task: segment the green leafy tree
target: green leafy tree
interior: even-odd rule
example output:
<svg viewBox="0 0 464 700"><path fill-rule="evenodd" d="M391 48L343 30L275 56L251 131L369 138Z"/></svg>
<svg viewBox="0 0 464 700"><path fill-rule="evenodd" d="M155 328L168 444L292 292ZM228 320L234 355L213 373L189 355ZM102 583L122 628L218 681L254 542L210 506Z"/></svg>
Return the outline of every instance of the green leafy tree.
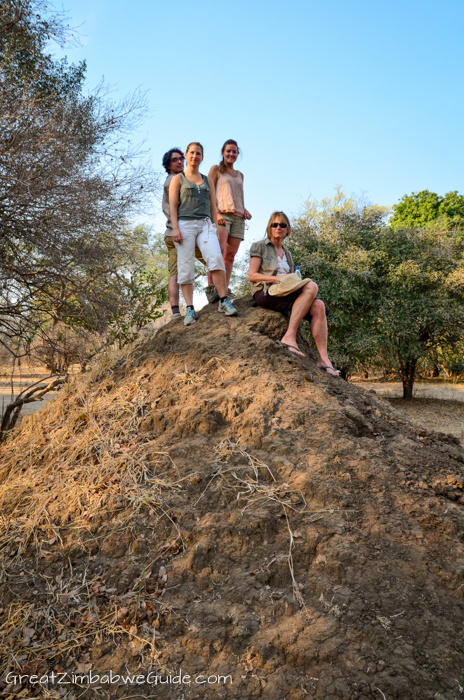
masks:
<svg viewBox="0 0 464 700"><path fill-rule="evenodd" d="M347 375L357 369L375 366L396 370L402 378L404 398L411 399L418 360L434 353L437 347L452 349L460 342L464 329L464 246L456 234L444 228L420 229L392 228L386 224L387 209L358 202L338 191L335 198L309 204L307 211L295 221L289 244L303 274L318 282L321 296L328 305L331 346L335 357Z"/></svg>
<svg viewBox="0 0 464 700"><path fill-rule="evenodd" d="M422 228L437 225L442 228L457 228L464 232L464 196L455 191L448 193L443 197L433 192L425 190L403 197L392 209L393 215L390 222L391 228Z"/></svg>

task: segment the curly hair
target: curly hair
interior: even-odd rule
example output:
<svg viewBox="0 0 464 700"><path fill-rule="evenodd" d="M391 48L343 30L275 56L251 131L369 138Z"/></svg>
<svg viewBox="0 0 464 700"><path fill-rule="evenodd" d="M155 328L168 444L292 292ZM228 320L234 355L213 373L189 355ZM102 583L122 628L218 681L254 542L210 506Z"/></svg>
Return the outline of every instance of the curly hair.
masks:
<svg viewBox="0 0 464 700"><path fill-rule="evenodd" d="M170 174L170 166L172 155L175 153L179 153L183 158L183 153L181 149L179 148L173 148L164 154L162 161L162 164L168 174Z"/></svg>

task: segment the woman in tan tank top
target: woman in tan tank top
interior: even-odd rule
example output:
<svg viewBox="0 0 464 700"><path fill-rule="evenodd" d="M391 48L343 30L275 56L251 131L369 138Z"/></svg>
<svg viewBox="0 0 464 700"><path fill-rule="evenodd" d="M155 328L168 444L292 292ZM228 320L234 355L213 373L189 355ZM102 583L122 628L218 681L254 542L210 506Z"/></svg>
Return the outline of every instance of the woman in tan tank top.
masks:
<svg viewBox="0 0 464 700"><path fill-rule="evenodd" d="M221 150L222 160L219 165L212 166L208 175L215 184L218 214L218 235L225 265L227 288L229 285L234 259L245 233L245 221L253 218L244 205L243 182L243 174L233 167L240 153L237 141L229 139L224 144ZM215 289L210 285L207 290L208 301L215 301Z"/></svg>

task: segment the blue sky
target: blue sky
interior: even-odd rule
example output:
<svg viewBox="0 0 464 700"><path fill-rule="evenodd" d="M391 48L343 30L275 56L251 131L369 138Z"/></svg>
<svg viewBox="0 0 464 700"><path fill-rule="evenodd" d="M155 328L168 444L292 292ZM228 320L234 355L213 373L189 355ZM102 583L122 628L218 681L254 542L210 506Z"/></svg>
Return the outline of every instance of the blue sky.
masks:
<svg viewBox="0 0 464 700"><path fill-rule="evenodd" d="M140 86L148 91L151 114L143 126L155 165L160 168L162 154L175 144L184 148L190 140L200 140L205 148L204 172L219 161L220 149L225 139L236 138L244 154L238 166L245 175L245 204L253 215L247 237L249 243L262 237L268 217L274 208L296 215L309 195L319 199L332 195L334 186L341 183L345 192L362 194L375 203L391 206L405 194L425 189L444 194L452 189L464 193L464 148L462 135L464 111L462 28L464 24L463 0L406 0L381 3L364 0L299 0L277 1L237 0L233 2L193 0L63 0L72 26L80 26L83 47L65 51L71 61L87 60L89 89L103 78L113 86L115 99ZM163 216L154 218L155 229L163 230Z"/></svg>

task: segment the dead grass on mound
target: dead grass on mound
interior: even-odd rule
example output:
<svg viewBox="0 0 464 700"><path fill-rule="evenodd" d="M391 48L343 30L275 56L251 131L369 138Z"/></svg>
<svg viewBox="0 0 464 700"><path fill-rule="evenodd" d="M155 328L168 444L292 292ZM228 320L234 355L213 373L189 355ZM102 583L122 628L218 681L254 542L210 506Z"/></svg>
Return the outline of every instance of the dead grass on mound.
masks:
<svg viewBox="0 0 464 700"><path fill-rule="evenodd" d="M147 508L161 518L167 518L177 531L177 540L166 545L172 549L177 541L183 546L181 533L169 511L167 494L182 491L188 475L174 481L166 478L167 471L179 473L167 452L154 451L154 441L138 428L147 411L157 405L150 400L150 381L155 370L131 366L130 356L123 353L105 358L87 375L74 377L56 400L37 416L31 416L10 438L0 452L0 506L3 512L0 522L0 547L9 560L9 584L19 581L46 589L46 603L40 606L32 602L13 601L4 612L0 628L0 674L13 669L21 673L41 673L73 664L77 673L86 673L90 667L87 647L110 640L127 645L144 661L152 663L159 658L164 643L157 633L160 616L178 614L162 601L167 578L164 566L154 575L152 556L130 591L118 595L115 588L107 588L104 577L73 572L63 560L61 574L53 576L41 575L41 585L22 557L27 548L36 548L39 555L45 545L61 546L69 552L69 536L93 533L94 540L131 527L139 513L142 518ZM238 441L226 437L214 449L215 469L193 510L214 481L244 515L256 509L277 504L283 509L288 530L288 552L277 557L287 562L294 595L302 612L311 622L311 617L294 574L293 552L296 538L301 536L292 525L292 514L308 514L312 523L331 509L311 514L302 493L291 490L287 483L279 483L269 466L243 448ZM203 367L173 374L170 391L177 393L181 385L207 381L207 371L213 367L224 372L218 359L214 358ZM268 569L275 559L265 565Z"/></svg>
<svg viewBox="0 0 464 700"><path fill-rule="evenodd" d="M161 515L169 515L163 511L163 490L180 489L180 484L164 480L162 474L154 475L170 457L162 452L154 452L152 443L138 430L140 422L149 408L148 387L151 375L146 368L131 369L127 351L102 358L89 374L72 378L59 397L40 414L31 416L10 438L0 452L0 546L9 555L14 550L18 556L31 544L39 549L56 541L62 545L63 528L78 540L79 534L95 530L95 524L109 513L121 512L114 524L115 528L124 528L125 522L145 506ZM127 367L121 380L116 383L112 371L125 363ZM159 455L158 461L153 462L153 455Z"/></svg>
<svg viewBox="0 0 464 700"><path fill-rule="evenodd" d="M172 606L160 600L165 592L166 580L165 569L161 567L158 576L149 580L156 592L147 593L146 583L152 572L147 574L138 590L117 596L115 588L107 588L102 576L75 575L67 578L65 572L57 576L42 576L46 585L46 600L40 604L14 601L3 612L0 628L0 677L5 677L6 673L35 674L39 676L54 671L58 673L71 666L77 674L87 673L92 666L87 649L110 641L126 645L131 652L139 655L143 662L152 663L159 658L161 645L158 630L160 618L174 613ZM42 688L43 693L35 697L50 697L46 683ZM82 689L78 681L72 681L74 690ZM5 690L7 697L17 697L14 693L8 695L8 686Z"/></svg>

